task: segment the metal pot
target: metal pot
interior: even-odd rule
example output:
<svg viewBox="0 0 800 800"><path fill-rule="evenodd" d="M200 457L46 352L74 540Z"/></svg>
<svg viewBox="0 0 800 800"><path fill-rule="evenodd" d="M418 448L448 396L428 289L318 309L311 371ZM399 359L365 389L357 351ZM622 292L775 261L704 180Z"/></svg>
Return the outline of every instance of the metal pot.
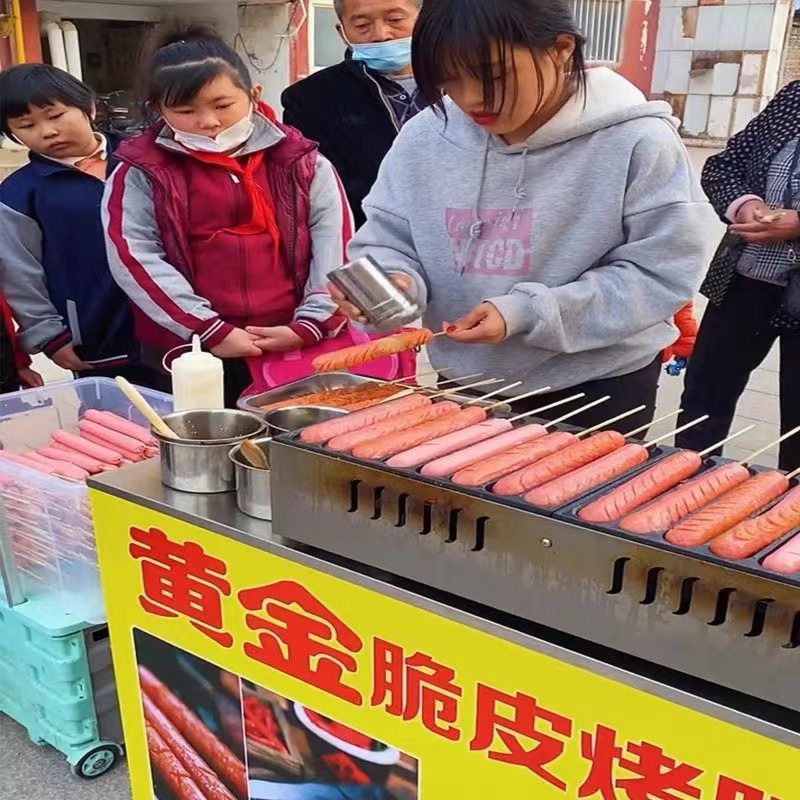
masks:
<svg viewBox="0 0 800 800"><path fill-rule="evenodd" d="M201 410L175 413L165 416L164 420L180 438L176 440L165 438L153 432L159 442L161 461L162 481L166 486L179 491L201 494L211 494L235 491L234 465L228 457L231 447L245 439L261 436L265 430L265 423L255 415L243 411L227 410Z"/></svg>
<svg viewBox="0 0 800 800"><path fill-rule="evenodd" d="M241 455L241 445L237 445L229 452L229 457L234 466L238 507L246 515L263 520L270 521L272 517L271 498L271 470L256 469ZM270 436L252 441L269 457L269 445L272 440Z"/></svg>
<svg viewBox="0 0 800 800"><path fill-rule="evenodd" d="M274 437L285 433L297 431L315 424L330 420L348 414L346 410L339 408L307 405L309 406L295 406L285 407L267 412L264 416L268 435Z"/></svg>

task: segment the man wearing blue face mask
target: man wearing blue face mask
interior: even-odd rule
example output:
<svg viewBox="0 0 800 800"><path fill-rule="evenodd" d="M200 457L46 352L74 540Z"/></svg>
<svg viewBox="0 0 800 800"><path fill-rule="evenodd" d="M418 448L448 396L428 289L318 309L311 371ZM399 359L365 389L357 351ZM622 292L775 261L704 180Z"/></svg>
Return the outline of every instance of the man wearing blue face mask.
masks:
<svg viewBox="0 0 800 800"><path fill-rule="evenodd" d="M320 151L332 162L341 178L358 228L365 220L361 205L376 179L380 165L402 126L426 106L418 92L411 68L411 37L422 0L333 0L339 22L337 29L347 49L344 61L314 74L289 88L283 93L284 121L300 130L306 137L318 142Z"/></svg>

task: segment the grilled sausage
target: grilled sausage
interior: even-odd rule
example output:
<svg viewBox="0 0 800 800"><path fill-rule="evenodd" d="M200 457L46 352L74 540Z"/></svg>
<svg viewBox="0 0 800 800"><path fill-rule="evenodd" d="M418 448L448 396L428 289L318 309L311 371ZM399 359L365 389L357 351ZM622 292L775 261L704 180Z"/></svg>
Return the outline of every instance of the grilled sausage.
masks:
<svg viewBox="0 0 800 800"><path fill-rule="evenodd" d="M386 337L363 345L357 345L322 355L314 359L312 364L316 372L326 372L347 370L378 359L427 345L433 338L432 331L425 329L421 329Z"/></svg>
<svg viewBox="0 0 800 800"><path fill-rule="evenodd" d="M322 444L338 436L352 432L411 410L431 404L431 400L424 395L414 394L377 406L330 420L308 427L301 431L300 437L301 441L316 444Z"/></svg>
<svg viewBox="0 0 800 800"><path fill-rule="evenodd" d="M756 475L707 506L681 522L666 534L666 540L673 545L684 547L695 547L705 544L715 537L725 532L762 508L788 489L789 482L785 475L774 471Z"/></svg>
<svg viewBox="0 0 800 800"><path fill-rule="evenodd" d="M490 419L465 429L457 431L435 439L392 457L387 462L387 466L402 469L411 469L430 462L497 436L502 433L513 430L513 425L510 421L503 419Z"/></svg>
<svg viewBox="0 0 800 800"><path fill-rule="evenodd" d="M481 423L486 419L487 413L484 408L472 406L416 426L407 430L396 432L360 445L352 451L354 456L367 460L382 460L417 446L432 439Z"/></svg>
<svg viewBox="0 0 800 800"><path fill-rule="evenodd" d="M428 421L454 414L461 409L459 405L452 401L444 401L416 407L404 413L364 427L334 438L327 443L327 447L338 452L351 452L357 447L380 437L399 431L405 430Z"/></svg>
<svg viewBox="0 0 800 800"><path fill-rule="evenodd" d="M544 426L537 424L531 424L510 430L487 441L476 444L433 461L425 465L421 471L422 475L433 478L442 478L452 476L468 470L472 467L485 466L502 454L510 453L512 449L516 449L546 436L548 431Z"/></svg>
<svg viewBox="0 0 800 800"><path fill-rule="evenodd" d="M237 756L211 732L193 711L187 706L164 684L144 666L139 666L140 683L144 692L197 752L207 764L212 765L216 773L233 793L242 800L246 800L249 796L245 766Z"/></svg>
<svg viewBox="0 0 800 800"><path fill-rule="evenodd" d="M765 569L782 574L792 574L800 572L800 535L794 537L788 542L783 545L765 559L762 564Z"/></svg>
<svg viewBox="0 0 800 800"><path fill-rule="evenodd" d="M178 758L167 745L163 739L150 724L145 723L147 743L152 768L170 789L178 800L208 800Z"/></svg>
<svg viewBox="0 0 800 800"><path fill-rule="evenodd" d="M710 545L711 552L722 558L733 560L739 560L751 557L800 525L800 488L796 488L776 505L759 516L743 521L714 539Z"/></svg>
<svg viewBox="0 0 800 800"><path fill-rule="evenodd" d="M630 515L624 517L619 524L621 530L640 535L646 535L664 531L681 519L711 502L733 488L748 480L750 473L746 467L738 464L728 464L708 471L703 474L644 506Z"/></svg>
<svg viewBox="0 0 800 800"><path fill-rule="evenodd" d="M581 520L593 523L605 523L617 520L677 485L697 472L702 466L702 458L696 453L689 451L682 451L672 454L659 461L652 467L637 475L610 492L587 505L579 511L578 516Z"/></svg>
<svg viewBox="0 0 800 800"><path fill-rule="evenodd" d="M604 431L584 441L579 441L549 456L538 461L515 474L502 479L493 489L494 493L500 495L519 495L552 481L623 447L626 441L622 434L612 431Z"/></svg>
<svg viewBox="0 0 800 800"><path fill-rule="evenodd" d="M646 462L650 456L648 448L637 444L627 444L621 448L577 470L562 476L551 482L537 488L525 495L525 501L540 508L553 509L571 501L599 486Z"/></svg>
<svg viewBox="0 0 800 800"><path fill-rule="evenodd" d="M210 766L202 759L164 714L158 708L149 697L145 694L142 699L145 720L157 733L181 763L192 779L200 789L208 800L236 800L221 781Z"/></svg>
<svg viewBox="0 0 800 800"><path fill-rule="evenodd" d="M576 439L572 433L558 432L548 435L542 426L526 426L537 430L531 432L534 438L526 442L479 461L474 461L471 465L457 471L451 478L452 482L460 486L475 487L487 485L500 478L572 444Z"/></svg>

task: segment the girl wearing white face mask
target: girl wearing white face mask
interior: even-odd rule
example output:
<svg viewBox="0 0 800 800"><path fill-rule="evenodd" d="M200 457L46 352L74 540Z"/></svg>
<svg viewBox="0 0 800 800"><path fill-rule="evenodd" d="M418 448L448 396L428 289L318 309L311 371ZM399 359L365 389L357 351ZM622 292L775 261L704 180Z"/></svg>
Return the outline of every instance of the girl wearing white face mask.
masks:
<svg viewBox="0 0 800 800"><path fill-rule="evenodd" d="M160 364L164 354L198 334L205 348L226 360L226 402L232 405L251 380L246 360L317 344L337 330L342 322L325 290L326 274L344 262L344 247L352 232L351 215L333 167L296 131L277 122L271 109L260 101L260 87L253 85L241 58L216 35L203 29L192 28L160 37L144 70L145 99L156 120L147 133L122 145L115 155L122 163L109 182L103 202L111 273L136 306L138 335L152 364Z"/></svg>

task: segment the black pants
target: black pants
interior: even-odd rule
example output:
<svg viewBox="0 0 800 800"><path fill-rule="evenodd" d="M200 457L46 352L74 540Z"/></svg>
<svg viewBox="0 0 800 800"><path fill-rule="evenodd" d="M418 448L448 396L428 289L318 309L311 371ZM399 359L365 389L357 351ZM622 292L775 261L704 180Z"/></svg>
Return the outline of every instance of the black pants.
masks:
<svg viewBox="0 0 800 800"><path fill-rule="evenodd" d="M780 338L780 397L781 431L786 432L800 425L800 334L783 334L768 323L782 303L784 288L736 275L720 308L709 307L702 321L695 350L687 371L680 423L685 424L706 414L710 417L708 421L678 436L678 446L699 452L728 437L738 401L747 386L751 374L766 358L776 340ZM786 471L800 468L800 435L782 444L780 451L780 467Z"/></svg>
<svg viewBox="0 0 800 800"><path fill-rule="evenodd" d="M584 398L535 415L540 419L555 420L582 406L606 396L610 396L609 400L571 419L564 423L582 428L592 427L644 404L645 409L626 419L618 428L625 432L646 425L653 419L662 361L660 355L652 363L641 369L627 375L587 382L564 390L538 395L513 403L513 414L520 414L538 409L580 393L585 393ZM486 391L491 391L492 387L487 387Z"/></svg>
<svg viewBox="0 0 800 800"><path fill-rule="evenodd" d="M536 417L548 420L558 419L571 411L603 397L610 396L609 400L579 415L569 419L566 424L582 428L592 427L642 405L645 409L627 418L617 429L626 432L648 424L654 417L657 393L662 361L660 355L652 363L641 369L626 375L586 382L564 390L538 395L513 404L513 411L518 414L537 409L579 393L585 393L585 398L541 413Z"/></svg>
<svg viewBox="0 0 800 800"><path fill-rule="evenodd" d="M252 382L252 378L246 359L225 359L223 363L224 365L224 389L225 407L235 409L237 402L242 393L249 387Z"/></svg>

